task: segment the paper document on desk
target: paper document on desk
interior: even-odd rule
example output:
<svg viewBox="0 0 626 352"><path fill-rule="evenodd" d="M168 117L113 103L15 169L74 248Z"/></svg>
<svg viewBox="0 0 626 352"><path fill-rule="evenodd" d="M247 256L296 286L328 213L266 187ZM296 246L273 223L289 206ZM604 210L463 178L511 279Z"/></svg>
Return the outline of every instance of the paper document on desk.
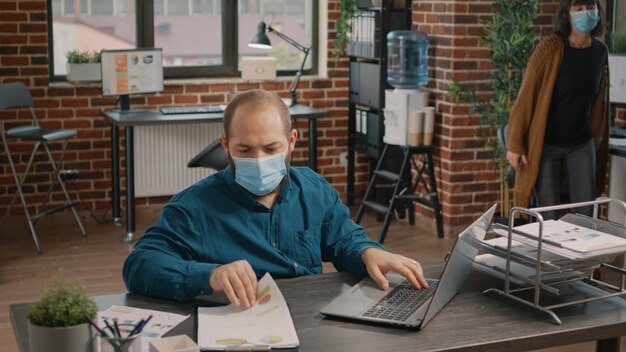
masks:
<svg viewBox="0 0 626 352"><path fill-rule="evenodd" d="M287 305L278 287L270 275L266 274L258 283L258 291L255 305L248 309L232 305L217 307L198 307L198 344L204 349L219 350L230 349L239 347L244 348L262 347L279 348L290 348L299 346L299 342L293 322Z"/></svg>
<svg viewBox="0 0 626 352"><path fill-rule="evenodd" d="M611 248L626 247L626 239L606 233L584 227L559 220L548 220L544 222L542 240L548 244L578 252L587 253ZM539 233L539 223L537 222L517 227L515 228L533 236L538 237Z"/></svg>

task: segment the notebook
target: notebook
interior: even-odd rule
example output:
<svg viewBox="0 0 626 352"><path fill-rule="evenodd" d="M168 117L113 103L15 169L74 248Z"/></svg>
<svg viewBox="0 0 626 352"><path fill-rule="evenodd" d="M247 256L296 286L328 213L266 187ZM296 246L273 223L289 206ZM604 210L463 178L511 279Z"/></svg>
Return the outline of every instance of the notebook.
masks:
<svg viewBox="0 0 626 352"><path fill-rule="evenodd" d="M430 289L418 290L411 286L405 278L395 273L386 273L390 285L387 291L380 289L375 281L369 277L365 278L349 290L339 295L331 302L321 309L321 313L326 315L405 327L421 329L460 291L470 272L479 249L479 242L483 241L497 205L493 206L481 216L458 236L444 268L441 277L437 280L427 279Z"/></svg>

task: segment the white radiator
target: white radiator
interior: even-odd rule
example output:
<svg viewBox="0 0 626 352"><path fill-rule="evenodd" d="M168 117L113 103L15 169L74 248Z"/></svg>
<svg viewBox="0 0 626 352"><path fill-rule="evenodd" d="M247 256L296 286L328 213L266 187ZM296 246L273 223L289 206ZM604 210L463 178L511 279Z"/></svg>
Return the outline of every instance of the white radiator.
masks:
<svg viewBox="0 0 626 352"><path fill-rule="evenodd" d="M193 168L187 168L187 162L205 148L222 133L222 122L209 123L172 125L145 126L135 127L135 158L134 162L135 170L135 192L137 197L160 196L173 195L211 174L216 171L211 169L199 167Z"/></svg>

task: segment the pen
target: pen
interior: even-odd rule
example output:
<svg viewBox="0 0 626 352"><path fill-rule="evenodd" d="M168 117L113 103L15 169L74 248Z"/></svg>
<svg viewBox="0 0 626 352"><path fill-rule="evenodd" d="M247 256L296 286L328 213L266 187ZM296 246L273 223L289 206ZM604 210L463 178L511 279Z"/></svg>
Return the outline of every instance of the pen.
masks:
<svg viewBox="0 0 626 352"><path fill-rule="evenodd" d="M130 336L134 335L137 331L137 330L143 323L144 321L143 317L134 327L130 333L129 336Z"/></svg>
<svg viewBox="0 0 626 352"><path fill-rule="evenodd" d="M150 315L147 319L142 322L141 321L135 329L137 331L133 331L136 333L134 334L139 334L147 324L150 320L152 317L152 315Z"/></svg>

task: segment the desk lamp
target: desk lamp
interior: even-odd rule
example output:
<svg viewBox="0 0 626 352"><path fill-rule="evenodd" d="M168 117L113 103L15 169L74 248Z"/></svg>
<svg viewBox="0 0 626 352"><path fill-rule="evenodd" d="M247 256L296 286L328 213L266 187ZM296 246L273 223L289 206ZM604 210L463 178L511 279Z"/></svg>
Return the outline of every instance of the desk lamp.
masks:
<svg viewBox="0 0 626 352"><path fill-rule="evenodd" d="M256 34L253 36L248 44L249 47L261 49L271 49L271 42L265 32L271 32L304 53L305 54L300 67L295 76L290 87L290 96L291 102L287 105L292 106L296 104L296 90L305 65L306 60L310 51L310 48L304 46L284 34L269 26L262 20L258 25Z"/></svg>

